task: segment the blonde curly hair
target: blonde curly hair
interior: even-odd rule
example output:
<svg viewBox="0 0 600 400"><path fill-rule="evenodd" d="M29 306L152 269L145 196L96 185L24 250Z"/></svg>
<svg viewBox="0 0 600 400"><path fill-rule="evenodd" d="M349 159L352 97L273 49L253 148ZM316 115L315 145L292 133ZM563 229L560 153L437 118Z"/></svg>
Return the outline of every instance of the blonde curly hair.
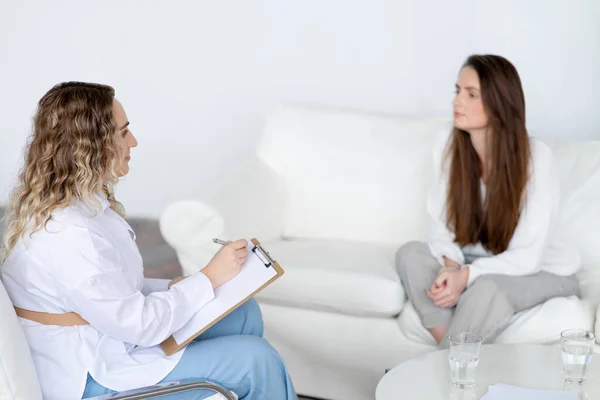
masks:
<svg viewBox="0 0 600 400"><path fill-rule="evenodd" d="M99 208L100 204L94 195L103 193L110 202L110 208L124 216L123 206L114 198L114 187L119 180L115 168L122 153L115 140L117 127L113 112L114 89L110 86L83 82L64 82L53 87L40 99L33 123L33 132L26 147L24 163L19 175L19 180L11 195L4 221L5 232L0 253L0 260L5 259L21 238L27 233L31 234L43 228L50 219L53 211L66 207L74 201L81 200Z"/></svg>

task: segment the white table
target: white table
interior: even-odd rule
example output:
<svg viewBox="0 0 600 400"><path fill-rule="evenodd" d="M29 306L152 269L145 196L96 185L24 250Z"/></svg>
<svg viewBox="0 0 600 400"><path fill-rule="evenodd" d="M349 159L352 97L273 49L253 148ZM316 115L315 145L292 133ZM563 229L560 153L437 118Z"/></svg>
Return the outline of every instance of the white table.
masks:
<svg viewBox="0 0 600 400"><path fill-rule="evenodd" d="M498 383L503 383L531 388L563 390L564 386L560 345L547 346L541 345L494 345L482 345L475 388L470 391L451 389L447 350L437 351L402 363L391 370L380 381L376 390L376 400L423 399L431 400L466 399L480 399L487 391L489 386ZM586 393L588 399L600 399L600 355L594 353L588 375L588 381L583 387L576 387L581 394Z"/></svg>

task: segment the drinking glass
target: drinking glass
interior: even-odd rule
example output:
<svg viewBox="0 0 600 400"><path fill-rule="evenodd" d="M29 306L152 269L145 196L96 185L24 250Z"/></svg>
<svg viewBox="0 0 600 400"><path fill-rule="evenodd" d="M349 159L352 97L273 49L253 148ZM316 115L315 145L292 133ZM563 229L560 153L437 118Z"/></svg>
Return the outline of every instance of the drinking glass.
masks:
<svg viewBox="0 0 600 400"><path fill-rule="evenodd" d="M591 362L594 347L595 335L587 330L577 329L566 330L561 333L561 344L564 375L565 380L571 382L582 383L587 380L587 373L588 367Z"/></svg>
<svg viewBox="0 0 600 400"><path fill-rule="evenodd" d="M453 386L461 388L471 388L475 386L476 374L476 369L478 364L480 349L482 341L482 337L473 333L465 332L462 332L448 336L449 355L449 359L451 382Z"/></svg>

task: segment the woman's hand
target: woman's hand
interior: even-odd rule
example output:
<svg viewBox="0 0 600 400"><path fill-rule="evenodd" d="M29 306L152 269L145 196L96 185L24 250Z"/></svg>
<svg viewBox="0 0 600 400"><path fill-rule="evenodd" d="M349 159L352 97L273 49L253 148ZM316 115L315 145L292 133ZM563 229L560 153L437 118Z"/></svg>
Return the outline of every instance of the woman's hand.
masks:
<svg viewBox="0 0 600 400"><path fill-rule="evenodd" d="M247 247L247 240L241 239L223 246L215 255L205 268L201 270L210 280L214 289L229 281L239 273L243 264L245 263L248 252Z"/></svg>
<svg viewBox="0 0 600 400"><path fill-rule="evenodd" d="M469 268L465 267L461 269L457 269L452 267L443 267L438 276L433 283L432 288L427 290L427 294L434 302L436 306L444 308L449 308L456 305L460 296L465 289L467 285L469 273Z"/></svg>

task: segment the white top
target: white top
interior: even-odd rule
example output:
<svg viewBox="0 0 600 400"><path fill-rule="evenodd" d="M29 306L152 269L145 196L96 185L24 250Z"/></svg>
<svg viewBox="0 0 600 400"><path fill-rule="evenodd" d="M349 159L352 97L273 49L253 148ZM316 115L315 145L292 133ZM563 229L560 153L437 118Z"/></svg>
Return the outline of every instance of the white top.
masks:
<svg viewBox="0 0 600 400"><path fill-rule="evenodd" d="M526 187L527 195L521 209L520 218L507 250L497 255L487 251L480 243L466 246L462 248L454 242L455 237L454 232L448 231L445 206L448 182L449 164L442 166L446 145L450 137L450 131L445 131L436 138L433 154L434 180L428 199L428 210L431 222L431 227L428 243L432 253L443 266L443 256L465 265L465 258L476 260L470 263L469 286L478 277L485 274L528 275L543 271L562 276L567 276L576 273L580 266L580 259L577 250L561 241L555 227L555 223L559 209L560 197L559 174L554 162L554 157L549 147L538 139L530 139L531 151L531 173ZM482 183L483 194L485 189Z"/></svg>
<svg viewBox="0 0 600 400"><path fill-rule="evenodd" d="M24 319L20 320L30 347L45 400L82 398L88 372L100 384L111 389L121 391L152 385L163 379L176 366L184 351L169 356L165 355L159 344L189 321L195 313L214 297L211 283L203 273L198 272L168 289L168 281L143 278L142 260L135 242L135 235L125 220L111 209L105 197L97 196L102 205L96 216L91 205L79 202L65 209L54 212L46 228L22 239L7 257L2 269L3 282L14 305L29 310L51 313L76 312L91 324L82 326L64 327L43 325Z"/></svg>
<svg viewBox="0 0 600 400"><path fill-rule="evenodd" d="M505 384L534 389L560 391L566 390L579 392L581 398L596 399L600 398L600 364L598 360L599 354L593 354L591 363L588 367L588 382L582 386L565 384L564 379L560 345L523 345L491 344L481 346L478 366L476 370L476 381L475 388L471 390L451 389L448 350L431 352L404 362L393 368L379 381L376 391L376 400L421 399L433 400L464 399L480 399L492 385ZM542 397L529 397L529 399L537 399Z"/></svg>

